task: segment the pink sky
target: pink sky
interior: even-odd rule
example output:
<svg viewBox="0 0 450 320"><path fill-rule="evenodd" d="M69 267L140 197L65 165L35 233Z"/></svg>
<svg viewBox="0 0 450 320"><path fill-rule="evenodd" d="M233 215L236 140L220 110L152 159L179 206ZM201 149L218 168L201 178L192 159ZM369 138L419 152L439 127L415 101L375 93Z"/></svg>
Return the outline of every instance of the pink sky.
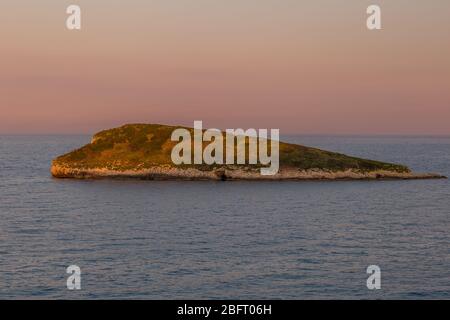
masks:
<svg viewBox="0 0 450 320"><path fill-rule="evenodd" d="M127 123L152 123L192 125L194 120L203 120L204 127L233 128L279 128L282 133L363 134L450 134L450 2L446 0L421 1L417 0L377 1L351 0L317 0L313 1L285 0L159 0L153 1L75 0L71 1L49 0L2 0L0 17L0 133L90 133ZM71 3L82 7L82 31L70 31L65 28L65 8ZM366 7L374 3L381 5L383 31L370 31L365 28Z"/></svg>

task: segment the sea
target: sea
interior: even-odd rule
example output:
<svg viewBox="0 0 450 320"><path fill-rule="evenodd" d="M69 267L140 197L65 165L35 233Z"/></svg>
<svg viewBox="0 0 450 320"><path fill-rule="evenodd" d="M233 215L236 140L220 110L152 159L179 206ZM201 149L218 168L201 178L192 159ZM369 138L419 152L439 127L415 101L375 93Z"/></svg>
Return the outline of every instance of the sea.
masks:
<svg viewBox="0 0 450 320"><path fill-rule="evenodd" d="M450 299L450 180L344 181L280 181L276 182L224 181L158 181L62 180L52 178L49 171L52 158L89 143L91 137L86 135L0 136L0 299L442 299ZM419 172L434 172L450 176L450 136L285 136L283 140L356 156L404 164ZM367 283L373 275L368 270L368 266L377 266L378 289ZM70 290L75 275L79 280L79 289ZM68 273L69 266L78 266L80 273Z"/></svg>

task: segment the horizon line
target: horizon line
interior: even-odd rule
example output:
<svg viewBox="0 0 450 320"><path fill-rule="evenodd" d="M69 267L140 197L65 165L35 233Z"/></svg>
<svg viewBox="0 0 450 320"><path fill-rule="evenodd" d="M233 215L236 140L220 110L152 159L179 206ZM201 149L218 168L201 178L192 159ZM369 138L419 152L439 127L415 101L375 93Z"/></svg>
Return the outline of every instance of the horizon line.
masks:
<svg viewBox="0 0 450 320"><path fill-rule="evenodd" d="M282 132L280 129L280 136L319 136L352 137L450 137L450 133L332 133L302 132ZM47 132L49 133L41 132L19 133L9 132L11 133L3 132L5 133L0 132L0 136L92 136L101 131L93 132L75 132L71 133L57 132Z"/></svg>

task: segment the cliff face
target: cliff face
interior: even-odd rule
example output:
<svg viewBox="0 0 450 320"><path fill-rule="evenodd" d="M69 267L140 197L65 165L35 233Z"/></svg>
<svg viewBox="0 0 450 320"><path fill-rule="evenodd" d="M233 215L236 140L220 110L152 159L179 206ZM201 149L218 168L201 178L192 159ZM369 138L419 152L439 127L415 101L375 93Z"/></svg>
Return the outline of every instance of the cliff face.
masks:
<svg viewBox="0 0 450 320"><path fill-rule="evenodd" d="M93 178L112 177L154 179L226 180L241 179L266 179L270 180L283 179L369 179L392 178L408 179L413 178L432 178L440 176L431 174L423 175L414 174L405 166L352 157L345 155L297 145L284 143L279 143L280 163L280 168L277 174L272 176L262 176L259 169L262 165L193 165L174 165L171 158L172 148L179 142L171 141L171 133L178 127L150 124L134 124L103 131L93 136L91 143L69 153L56 158L52 163L51 172L54 177L61 178Z"/></svg>

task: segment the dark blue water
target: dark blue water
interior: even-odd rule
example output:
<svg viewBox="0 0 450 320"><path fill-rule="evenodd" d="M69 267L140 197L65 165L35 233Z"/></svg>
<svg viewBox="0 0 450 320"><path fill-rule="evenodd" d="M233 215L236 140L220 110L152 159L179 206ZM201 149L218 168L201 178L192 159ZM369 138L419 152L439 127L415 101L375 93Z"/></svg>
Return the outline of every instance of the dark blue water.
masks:
<svg viewBox="0 0 450 320"><path fill-rule="evenodd" d="M363 299L422 298L427 299L450 298L450 185L448 180L398 181L286 182L173 182L135 181L81 181L52 179L49 174L50 161L54 157L89 142L89 136L1 136L0 141L0 298L74 298L170 298L174 299L207 298L242 298L323 299L338 298ZM370 158L403 163L418 171L437 172L450 176L450 138L436 137L316 137L286 137L289 141ZM66 287L66 266L77 264L82 270L81 291L69 291ZM366 267L373 264L381 267L382 289L373 291L366 288Z"/></svg>

